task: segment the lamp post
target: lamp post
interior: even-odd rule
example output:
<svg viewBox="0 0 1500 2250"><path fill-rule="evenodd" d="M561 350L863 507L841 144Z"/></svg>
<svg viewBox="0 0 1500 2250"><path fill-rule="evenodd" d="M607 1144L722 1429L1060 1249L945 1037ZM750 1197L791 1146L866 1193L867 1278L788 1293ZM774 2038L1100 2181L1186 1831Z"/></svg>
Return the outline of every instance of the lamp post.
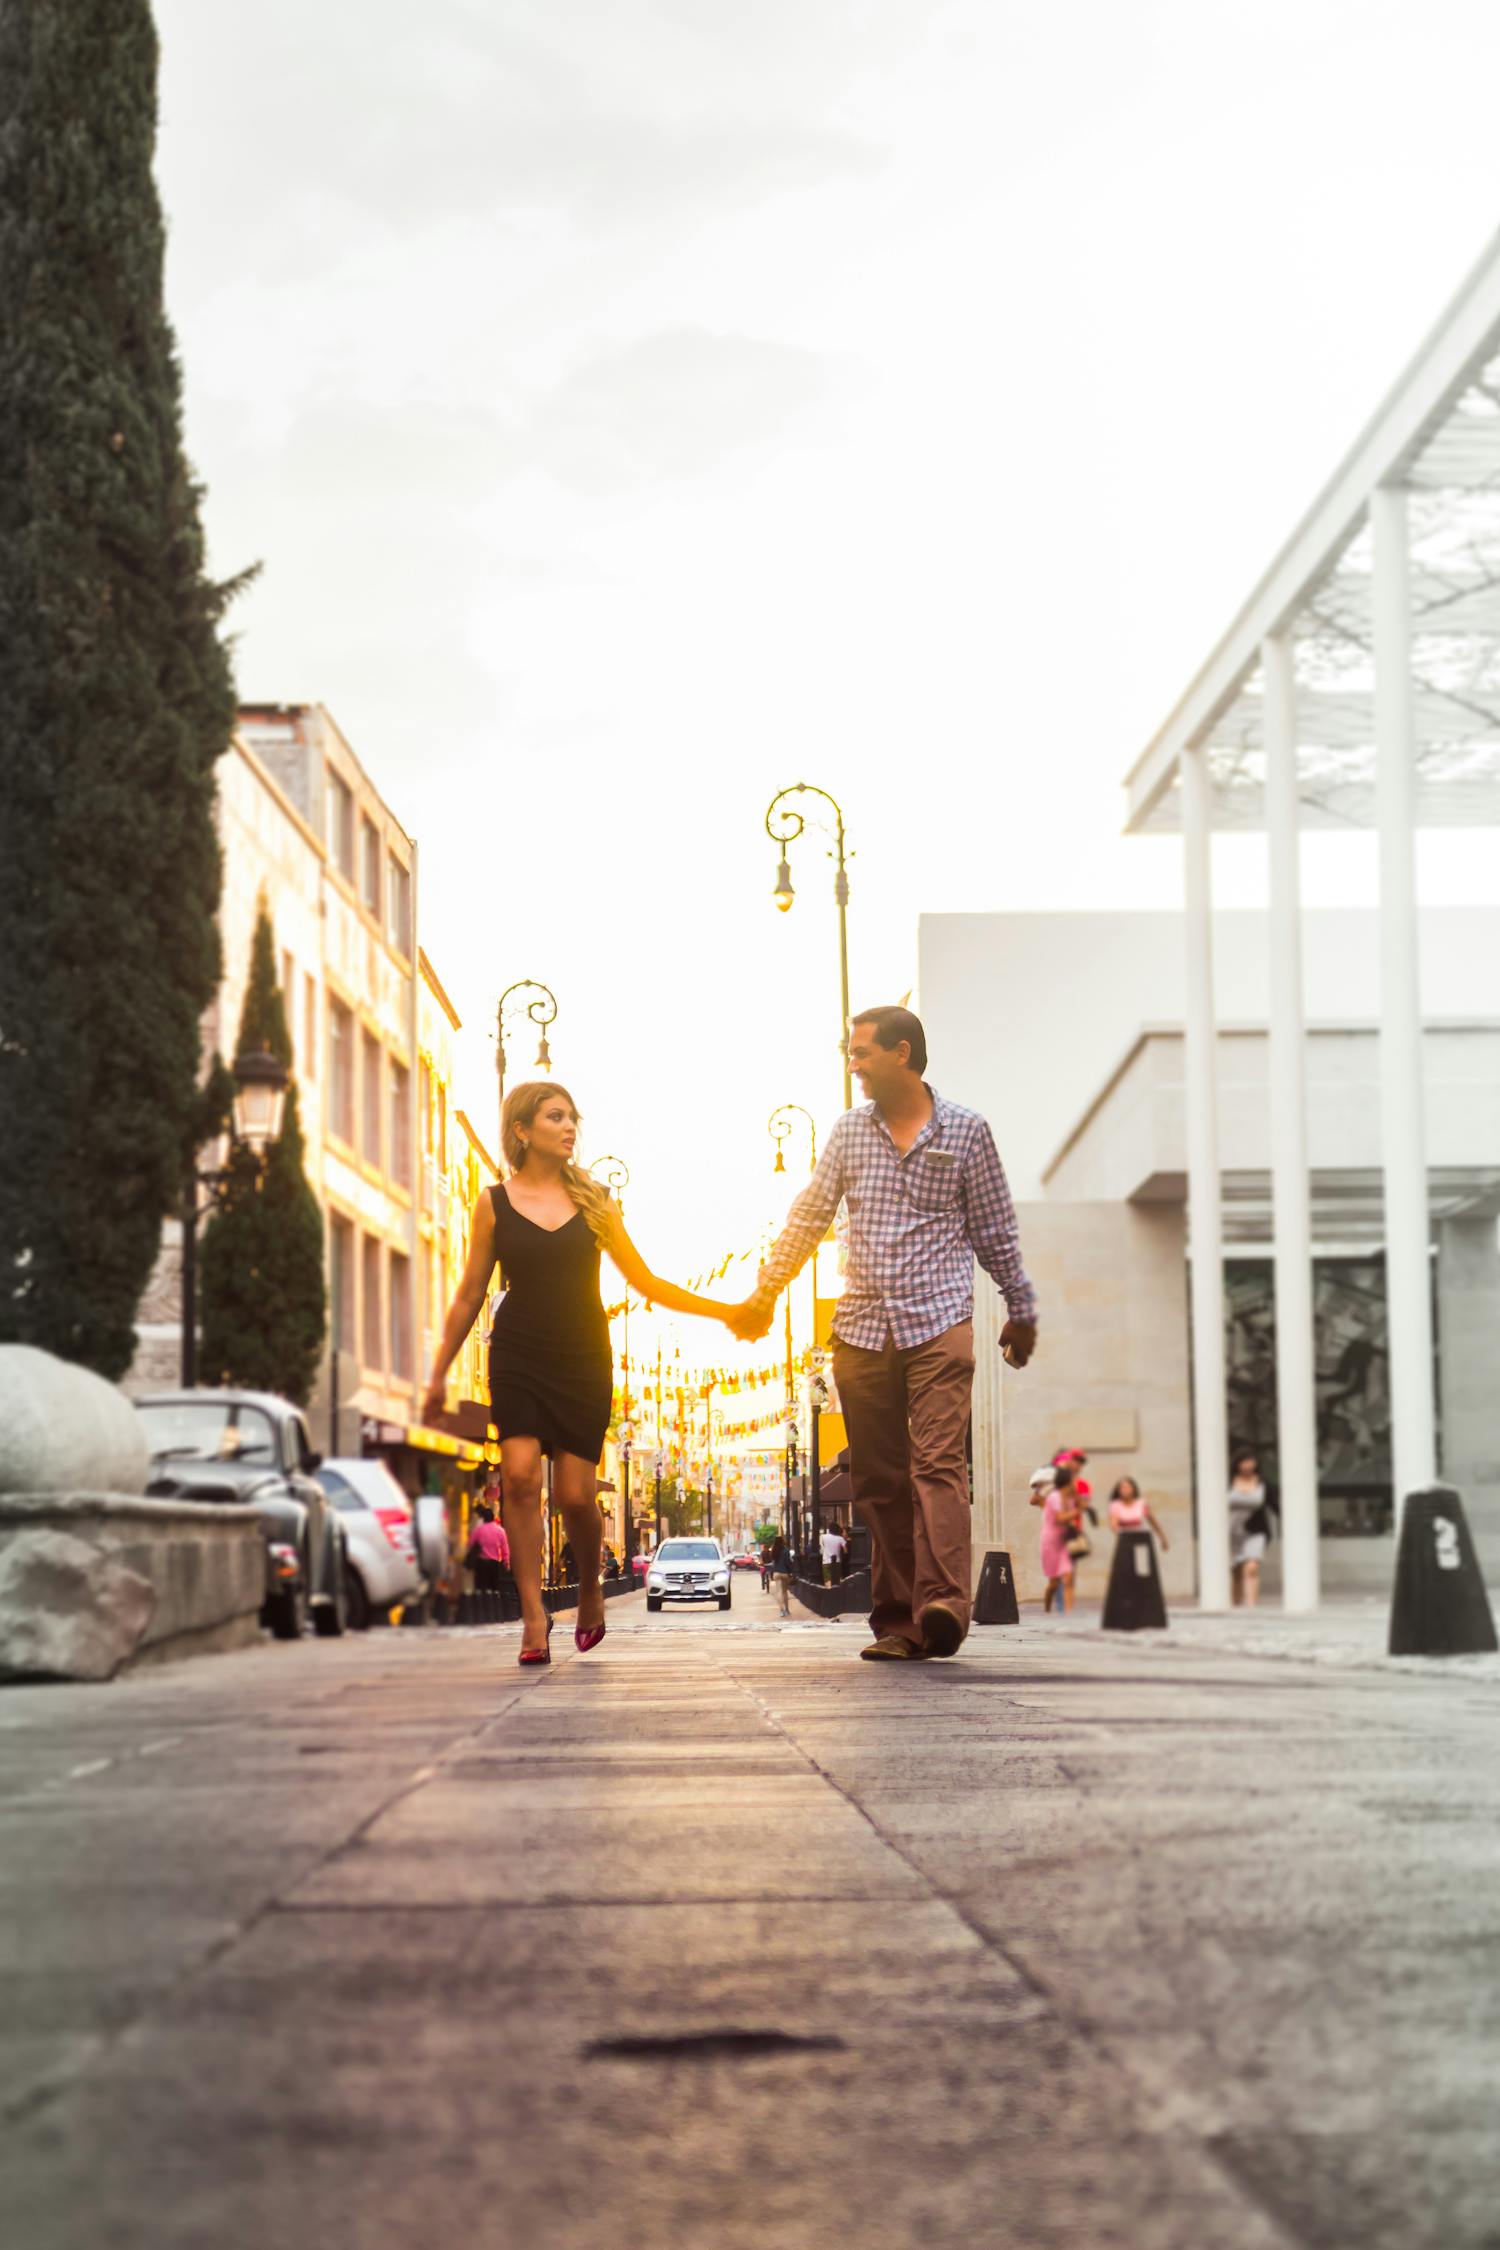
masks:
<svg viewBox="0 0 1500 2250"><path fill-rule="evenodd" d="M835 849L828 855L836 860L835 900L838 906L840 974L840 1048L845 1109L852 1107L852 1082L848 1056L849 995L847 929L847 910L849 898L845 824L841 807L829 793L802 781L779 792L768 808L765 825L768 835L782 847L774 895L778 911L789 911L795 898L787 849L803 832L809 818L788 801L799 794L819 798L830 809L834 824L831 830L825 820L812 815L813 824L832 836Z"/></svg>
<svg viewBox="0 0 1500 2250"><path fill-rule="evenodd" d="M785 1172L784 1145L795 1129L794 1119L801 1117L808 1131L810 1146L809 1171L815 1171L817 1162L817 1133L815 1119L801 1104L785 1103L772 1112L768 1120L768 1131L777 1144L774 1171ZM820 1493L820 1451L818 1441L817 1408L814 1404L811 1414L808 1455L813 1541L816 1546ZM794 1397L791 1292L789 1284L786 1296L786 1382L789 1403ZM815 1245L811 1261L812 1317L810 1332L810 1348L817 1350L817 1254Z"/></svg>
<svg viewBox="0 0 1500 2250"><path fill-rule="evenodd" d="M506 1005L513 995L529 992L535 995L525 1006L524 1012L541 1032L536 1065L544 1071L551 1071L551 1057L545 1029L556 1020L558 1003L550 988L534 980L518 980L501 993L496 1012L496 1060L499 1112L501 1120L501 1153L503 1158L503 1118L506 1066L506 1054L504 1040Z"/></svg>
<svg viewBox="0 0 1500 2250"><path fill-rule="evenodd" d="M620 1453L623 1487L623 1560L627 1568L633 1552L633 1530L630 1509L630 1470L632 1429L630 1423L629 1290L627 1285L623 1302L623 1337L622 1360L623 1390L620 1429ZM587 1167L593 1177L620 1201L630 1179L629 1167L617 1156L605 1153Z"/></svg>
<svg viewBox="0 0 1500 2250"><path fill-rule="evenodd" d="M227 1165L201 1169L190 1163L186 1181L182 1217L181 1292L181 1385L186 1390L196 1385L196 1290L197 1228L204 1215L225 1202L229 1184L238 1172L252 1171L255 1192L263 1185L268 1148L279 1137L290 1073L279 1059L264 1048L237 1055L231 1073L235 1087L232 1115L233 1145ZM207 1189L207 1201L200 1199L200 1189Z"/></svg>

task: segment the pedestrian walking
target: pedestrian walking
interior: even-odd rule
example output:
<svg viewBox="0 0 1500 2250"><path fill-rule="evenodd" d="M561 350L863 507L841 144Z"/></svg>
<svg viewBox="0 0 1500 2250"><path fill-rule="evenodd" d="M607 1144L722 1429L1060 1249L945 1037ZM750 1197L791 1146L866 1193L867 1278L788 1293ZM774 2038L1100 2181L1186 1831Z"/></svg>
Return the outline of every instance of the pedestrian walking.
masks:
<svg viewBox="0 0 1500 2250"><path fill-rule="evenodd" d="M769 1561L771 1582L777 1598L779 1615L789 1617L790 1590L792 1571L791 1554L784 1536L778 1534L771 1545Z"/></svg>
<svg viewBox="0 0 1500 2250"><path fill-rule="evenodd" d="M1133 1477L1124 1474L1116 1482L1110 1494L1108 1519L1111 1530L1116 1533L1146 1529L1155 1537L1164 1554L1169 1550L1169 1540Z"/></svg>
<svg viewBox="0 0 1500 2250"><path fill-rule="evenodd" d="M483 1503L477 1509L470 1549L473 1560L472 1567L477 1590L500 1592L502 1585L502 1572L510 1567L510 1543L504 1527L488 1506Z"/></svg>
<svg viewBox="0 0 1500 2250"><path fill-rule="evenodd" d="M1228 1498L1232 1600L1233 1606L1258 1606L1261 1566L1271 1535L1271 1507L1254 1450L1243 1449L1233 1457Z"/></svg>
<svg viewBox="0 0 1500 2250"><path fill-rule="evenodd" d="M523 1614L521 1665L549 1663L550 1621L542 1599L542 1457L552 1458L552 1494L578 1562L578 1649L596 1647L606 1633L599 1567L603 1532L596 1499L598 1465L612 1404L613 1377L609 1327L600 1292L600 1258L606 1251L628 1284L660 1309L730 1319L735 1309L653 1277L625 1229L618 1205L591 1175L574 1164L579 1124L577 1108L564 1087L533 1080L514 1087L504 1103L501 1140L508 1176L480 1194L473 1211L469 1260L448 1312L421 1409L424 1421L438 1421L444 1410L446 1374L480 1312L497 1261L504 1289L493 1325L489 1358L491 1413L499 1432L511 1554Z"/></svg>
<svg viewBox="0 0 1500 2250"><path fill-rule="evenodd" d="M1036 1302L1021 1260L1014 1207L986 1120L935 1092L925 1079L927 1044L920 1019L903 1007L862 1011L849 1026L849 1063L869 1101L837 1119L811 1182L796 1199L784 1229L732 1325L744 1341L767 1333L773 1302L821 1240L842 1201L848 1214L847 1272L834 1327L834 1373L849 1432L853 1494L872 1531L872 1642L859 1653L874 1660L952 1656L968 1632L971 1595L971 1512L966 1446L974 1375L973 1270L976 1257L1004 1292L1008 1314L1000 1340L1010 1365L1025 1366L1036 1345Z"/></svg>
<svg viewBox="0 0 1500 2250"><path fill-rule="evenodd" d="M847 1532L842 1524L837 1524L835 1528L838 1544L838 1550L835 1560L835 1582L842 1583L848 1571L849 1542Z"/></svg>
<svg viewBox="0 0 1500 2250"><path fill-rule="evenodd" d="M831 1525L824 1528L820 1535L820 1555L823 1583L829 1586L836 1581L839 1557L842 1549L842 1542L836 1527Z"/></svg>
<svg viewBox="0 0 1500 2250"><path fill-rule="evenodd" d="M770 1587L772 1562L773 1542L767 1539L761 1543L759 1551L760 1555L760 1568L762 1591L768 1591Z"/></svg>
<svg viewBox="0 0 1500 2250"><path fill-rule="evenodd" d="M1081 1504L1075 1494L1071 1468L1066 1465L1035 1471L1031 1481L1031 1505L1041 1507L1040 1564L1046 1582L1043 1612L1051 1612L1055 1600L1059 1610L1071 1613L1074 1603L1076 1562L1091 1549L1082 1528Z"/></svg>

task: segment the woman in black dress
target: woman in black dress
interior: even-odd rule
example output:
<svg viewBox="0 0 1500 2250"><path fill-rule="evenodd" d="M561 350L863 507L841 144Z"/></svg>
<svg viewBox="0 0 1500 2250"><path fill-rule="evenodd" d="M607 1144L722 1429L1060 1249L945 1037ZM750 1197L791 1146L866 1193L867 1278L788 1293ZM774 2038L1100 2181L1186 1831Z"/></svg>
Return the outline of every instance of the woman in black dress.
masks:
<svg viewBox="0 0 1500 2250"><path fill-rule="evenodd" d="M502 1119L502 1142L509 1178L481 1194L475 1208L468 1264L447 1317L422 1407L432 1419L443 1412L446 1373L479 1314L497 1261L504 1290L492 1329L489 1364L492 1416L500 1436L511 1561L523 1612L522 1665L546 1664L550 1623L542 1601L541 1457L552 1457L552 1498L560 1509L578 1569L579 1601L575 1639L581 1651L597 1645L606 1632L600 1574L602 1527L596 1500L597 1470L612 1407L612 1349L599 1284L600 1253L606 1251L629 1285L656 1307L729 1319L734 1307L692 1294L652 1275L625 1230L619 1208L595 1179L574 1165L579 1119L570 1094L551 1082L527 1082L507 1094Z"/></svg>

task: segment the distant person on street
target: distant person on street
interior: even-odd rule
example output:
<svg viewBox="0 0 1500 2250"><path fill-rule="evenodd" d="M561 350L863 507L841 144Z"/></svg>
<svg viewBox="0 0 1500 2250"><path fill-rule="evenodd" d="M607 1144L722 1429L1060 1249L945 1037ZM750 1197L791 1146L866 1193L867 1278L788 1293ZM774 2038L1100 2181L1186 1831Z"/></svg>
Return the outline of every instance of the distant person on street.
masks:
<svg viewBox="0 0 1500 2250"><path fill-rule="evenodd" d="M928 1055L921 1021L904 1007L884 1006L857 1014L849 1028L849 1060L868 1102L837 1119L818 1165L732 1325L745 1341L767 1333L774 1301L822 1239L842 1200L848 1213L847 1274L834 1321L834 1373L849 1432L853 1497L872 1530L872 1641L860 1654L876 1661L952 1656L969 1630L971 1589L971 1513L966 1446L974 1375L973 1268L976 1257L999 1284L1008 1306L1000 1343L1011 1366L1024 1367L1036 1347L1036 1301L1022 1264L1014 1209L994 1142L985 1119L936 1093L924 1078Z"/></svg>
<svg viewBox="0 0 1500 2250"><path fill-rule="evenodd" d="M598 1465L612 1404L613 1377L609 1328L600 1292L600 1256L606 1251L628 1284L660 1309L729 1319L734 1309L654 1277L626 1232L618 1206L592 1176L573 1163L580 1119L570 1094L554 1083L533 1080L512 1088L503 1105L502 1144L509 1177L481 1193L474 1208L468 1263L448 1313L421 1408L425 1422L443 1416L446 1373L484 1305L491 1275L498 1261L504 1290L494 1322L489 1359L491 1414L499 1431L512 1564L523 1611L522 1666L548 1664L550 1623L542 1598L541 1503L543 1454L552 1459L552 1494L578 1562L577 1648L593 1649L606 1635L600 1567L602 1527L596 1500Z"/></svg>
<svg viewBox="0 0 1500 2250"><path fill-rule="evenodd" d="M1270 1516L1266 1488L1259 1472L1258 1457L1252 1449L1242 1449L1233 1459L1228 1499L1232 1598L1233 1606L1258 1606L1261 1564L1269 1544Z"/></svg>
<svg viewBox="0 0 1500 2250"><path fill-rule="evenodd" d="M769 1591L771 1578L771 1562L774 1542L767 1540L762 1542L759 1550L762 1591Z"/></svg>
<svg viewBox="0 0 1500 2250"><path fill-rule="evenodd" d="M477 1590L499 1592L502 1586L502 1572L510 1566L510 1543L503 1525L485 1503L478 1508L470 1548L476 1551L474 1577Z"/></svg>
<svg viewBox="0 0 1500 2250"><path fill-rule="evenodd" d="M842 1544L837 1528L830 1525L820 1533L820 1555L824 1585L833 1585L838 1574L838 1565Z"/></svg>
<svg viewBox="0 0 1500 2250"><path fill-rule="evenodd" d="M779 1533L772 1544L770 1552L770 1577L777 1598L779 1614L783 1617L789 1617L789 1608L792 1567L791 1555L785 1538Z"/></svg>
<svg viewBox="0 0 1500 2250"><path fill-rule="evenodd" d="M1109 1506L1109 1526L1116 1533L1146 1529L1155 1536L1164 1554L1169 1550L1169 1540L1142 1493L1136 1480L1127 1474L1118 1479L1111 1492Z"/></svg>
<svg viewBox="0 0 1500 2250"><path fill-rule="evenodd" d="M1043 1508L1040 1544L1040 1566L1045 1579L1044 1612L1051 1612L1055 1603L1060 1611L1071 1612L1074 1604L1075 1547L1082 1539L1081 1506L1074 1491L1072 1469L1066 1464L1035 1472L1031 1481L1031 1504Z"/></svg>

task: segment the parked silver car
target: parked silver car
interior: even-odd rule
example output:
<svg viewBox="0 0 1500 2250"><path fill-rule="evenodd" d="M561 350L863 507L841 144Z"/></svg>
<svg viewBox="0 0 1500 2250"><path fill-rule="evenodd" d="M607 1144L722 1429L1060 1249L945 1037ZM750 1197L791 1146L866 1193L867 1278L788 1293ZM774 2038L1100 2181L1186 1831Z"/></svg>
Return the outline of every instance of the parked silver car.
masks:
<svg viewBox="0 0 1500 2250"><path fill-rule="evenodd" d="M411 1502L384 1461L354 1457L334 1457L321 1462L316 1477L342 1521L348 1541L351 1584L350 1625L360 1630L369 1624L371 1615L418 1597L424 1585L417 1557Z"/></svg>
<svg viewBox="0 0 1500 2250"><path fill-rule="evenodd" d="M729 1610L732 1600L729 1563L717 1539L684 1536L665 1539L651 1558L646 1571L647 1609L658 1612L666 1600L716 1600L720 1610Z"/></svg>

